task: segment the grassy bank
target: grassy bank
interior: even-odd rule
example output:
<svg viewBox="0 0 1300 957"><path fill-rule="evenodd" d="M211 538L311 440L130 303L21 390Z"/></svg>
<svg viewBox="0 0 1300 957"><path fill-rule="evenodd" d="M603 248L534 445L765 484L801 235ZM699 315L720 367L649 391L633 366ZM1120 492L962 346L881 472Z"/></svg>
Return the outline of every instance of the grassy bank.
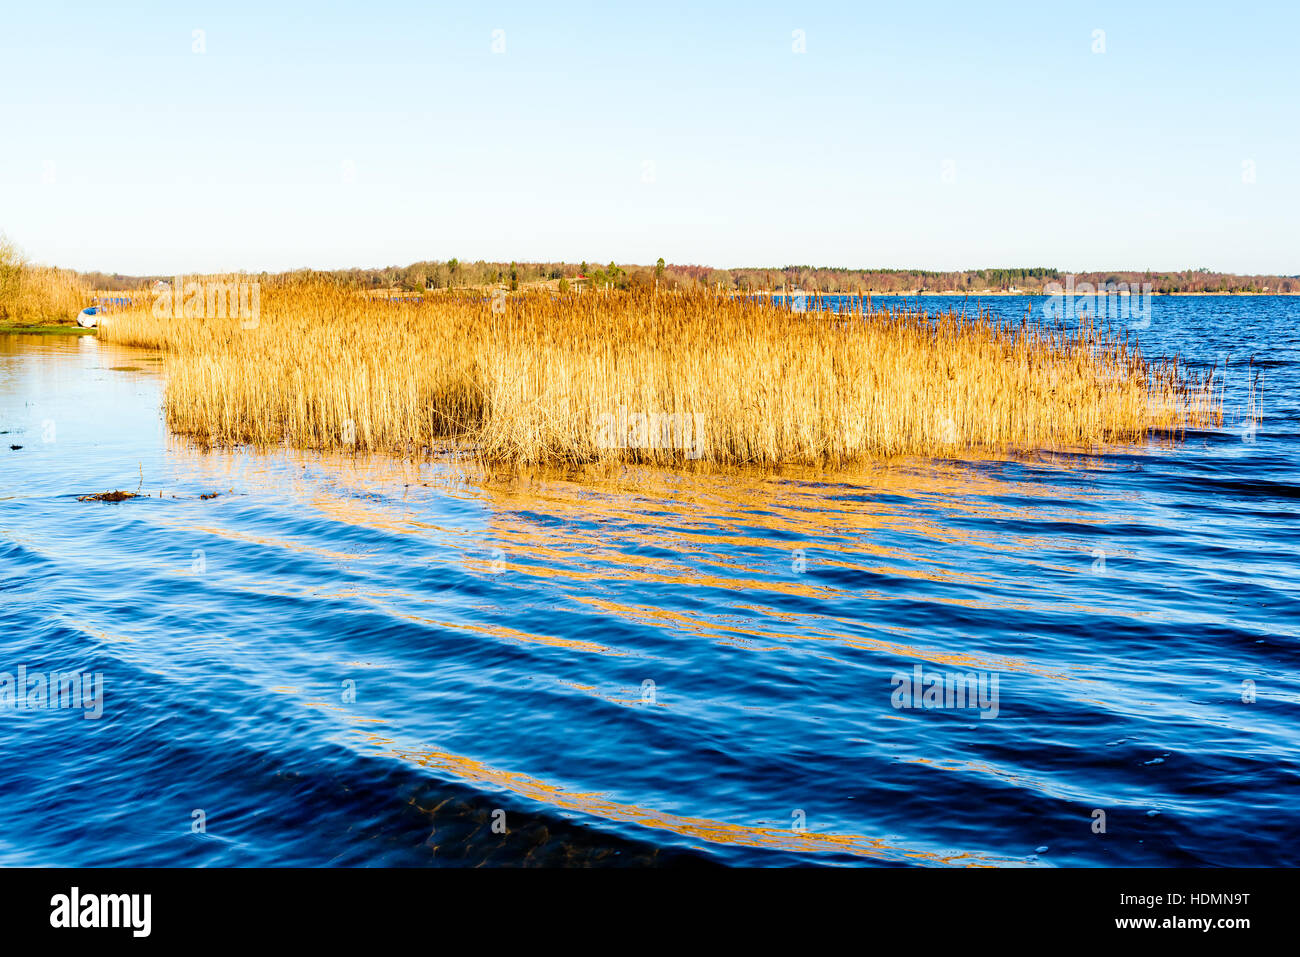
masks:
<svg viewBox="0 0 1300 957"><path fill-rule="evenodd" d="M1094 445L1221 421L1221 397L1210 381L1193 380L1172 360L1149 360L1125 338L1088 326L1074 332L1029 324L1007 327L986 316L903 311L856 314L792 313L765 303L699 293L658 297L637 291L558 297L536 294L502 298L439 296L417 303L374 301L337 285L306 283L262 290L260 319L159 319L143 308L105 317L101 336L169 351L165 414L170 428L214 445L256 444L417 454L449 446L473 451L482 461L509 466L620 461L722 464L838 464L900 454L957 455L973 448L1006 449Z"/></svg>
<svg viewBox="0 0 1300 957"><path fill-rule="evenodd" d="M95 335L97 330L92 328L83 328L74 324L60 323L37 324L33 325L15 324L0 322L0 334L43 335Z"/></svg>

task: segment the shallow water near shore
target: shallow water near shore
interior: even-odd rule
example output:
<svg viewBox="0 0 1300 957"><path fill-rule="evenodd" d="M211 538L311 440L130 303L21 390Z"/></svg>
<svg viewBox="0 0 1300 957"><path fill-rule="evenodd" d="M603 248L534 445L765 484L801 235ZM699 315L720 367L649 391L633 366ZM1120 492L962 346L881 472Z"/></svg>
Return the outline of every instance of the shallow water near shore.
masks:
<svg viewBox="0 0 1300 957"><path fill-rule="evenodd" d="M103 711L0 706L0 863L14 865L1104 865L1293 865L1300 862L1300 633L1297 523L1300 483L1300 298L1154 297L1143 349L1207 368L1227 361L1224 426L1131 446L949 461L901 460L853 470L685 474L647 470L491 479L446 463L269 451L203 452L167 432L161 416L162 357L86 337L0 337L0 673L101 672ZM975 676L984 706L930 707L902 692L921 676ZM1004 297L984 305L1011 320L1042 300ZM1247 384L1259 372L1264 419L1246 423ZM122 502L76 501L110 489L142 493Z"/></svg>

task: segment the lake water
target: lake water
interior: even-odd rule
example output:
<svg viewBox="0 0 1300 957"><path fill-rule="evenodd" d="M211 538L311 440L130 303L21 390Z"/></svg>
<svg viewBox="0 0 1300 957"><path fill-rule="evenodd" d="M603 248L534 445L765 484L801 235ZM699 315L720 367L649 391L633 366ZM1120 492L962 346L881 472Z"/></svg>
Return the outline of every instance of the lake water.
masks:
<svg viewBox="0 0 1300 957"><path fill-rule="evenodd" d="M102 692L61 709L0 691L0 865L464 865L493 864L1276 865L1300 863L1300 522L1300 298L1156 297L1144 344L1201 365L1228 360L1225 426L1139 446L954 462L900 461L845 472L738 472L702 477L635 469L580 481L552 476L493 482L445 464L315 455L200 452L167 432L160 414L164 362L156 355L82 337L0 337L0 671L18 678L70 671L102 675ZM969 674L984 697L926 708L923 689ZM1264 419L1252 430L1241 425L1251 356L1261 377ZM77 501L78 494L138 489L150 496L113 504ZM1040 301L1008 297L986 303L1010 319Z"/></svg>

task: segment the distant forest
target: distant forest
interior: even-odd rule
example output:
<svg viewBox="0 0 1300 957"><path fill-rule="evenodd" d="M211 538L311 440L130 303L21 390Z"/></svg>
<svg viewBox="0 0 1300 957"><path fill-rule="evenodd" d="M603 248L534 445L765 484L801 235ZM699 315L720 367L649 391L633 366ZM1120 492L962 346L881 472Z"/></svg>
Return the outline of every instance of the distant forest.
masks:
<svg viewBox="0 0 1300 957"><path fill-rule="evenodd" d="M566 288L577 285L626 289L657 285L664 290L705 288L744 292L795 289L810 293L847 293L906 294L946 292L968 294L1017 292L1039 294L1047 283L1066 283L1067 272L1047 267L982 269L948 272L900 269L875 270L804 266L720 269L707 266L667 264L661 258L656 265L514 262L465 262L453 259L379 268L251 274L267 282L316 277L360 288L417 292L438 289L502 287L509 289L562 281ZM1075 282L1096 286L1124 283L1139 290L1147 282L1155 293L1300 293L1300 275L1234 275L1198 268L1175 272L1141 271L1074 272ZM167 276L130 276L92 272L79 274L96 289L139 289Z"/></svg>

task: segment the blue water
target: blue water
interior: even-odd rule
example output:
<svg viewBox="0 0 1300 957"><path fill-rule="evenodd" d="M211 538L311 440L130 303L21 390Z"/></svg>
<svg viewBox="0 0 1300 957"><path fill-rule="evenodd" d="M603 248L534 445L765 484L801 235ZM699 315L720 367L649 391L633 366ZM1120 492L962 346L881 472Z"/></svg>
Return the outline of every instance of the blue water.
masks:
<svg viewBox="0 0 1300 957"><path fill-rule="evenodd" d="M733 472L704 478L635 468L607 476L488 479L439 463L311 455L201 452L167 433L159 413L164 365L156 355L86 338L0 336L0 671L101 673L103 707L0 709L0 865L518 865L522 864L1251 865L1300 864L1300 541L1299 298L1156 297L1143 348L1227 371L1224 427L1124 447L945 462L912 459L848 471ZM999 682L993 708L896 708L898 681L921 672ZM1264 418L1243 429L1248 380L1259 373ZM150 496L110 505L75 498L116 488ZM1010 319L1039 301L1004 297L983 304Z"/></svg>

